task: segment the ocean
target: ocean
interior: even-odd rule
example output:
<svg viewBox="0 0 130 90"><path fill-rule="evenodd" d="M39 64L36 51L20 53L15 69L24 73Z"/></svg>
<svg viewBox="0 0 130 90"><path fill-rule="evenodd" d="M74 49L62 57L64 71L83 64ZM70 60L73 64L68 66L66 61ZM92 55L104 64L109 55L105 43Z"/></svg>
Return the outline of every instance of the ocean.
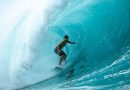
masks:
<svg viewBox="0 0 130 90"><path fill-rule="evenodd" d="M0 63L0 90L130 90L130 0L47 0L0 0ZM63 69L59 70L55 70L55 68L59 62L59 56L54 53L54 48L64 39L64 35L68 35L70 41L75 41L77 44L67 44L63 49L67 56L67 58L63 65Z"/></svg>

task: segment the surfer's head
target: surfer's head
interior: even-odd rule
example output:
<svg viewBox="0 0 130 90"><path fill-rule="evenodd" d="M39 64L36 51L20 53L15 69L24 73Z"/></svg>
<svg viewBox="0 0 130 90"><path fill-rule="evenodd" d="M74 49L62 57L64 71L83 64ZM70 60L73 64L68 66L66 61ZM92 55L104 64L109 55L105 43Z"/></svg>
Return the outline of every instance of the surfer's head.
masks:
<svg viewBox="0 0 130 90"><path fill-rule="evenodd" d="M67 34L66 36L65 34L64 39L68 39L69 38Z"/></svg>

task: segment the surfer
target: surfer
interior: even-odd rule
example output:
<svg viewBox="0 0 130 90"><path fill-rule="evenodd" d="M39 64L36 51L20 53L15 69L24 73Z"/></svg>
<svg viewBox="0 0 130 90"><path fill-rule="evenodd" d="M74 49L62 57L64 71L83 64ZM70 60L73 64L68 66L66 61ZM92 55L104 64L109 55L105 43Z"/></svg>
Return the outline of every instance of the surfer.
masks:
<svg viewBox="0 0 130 90"><path fill-rule="evenodd" d="M54 50L56 54L60 56L60 60L59 64L60 66L62 62L65 61L65 60L67 56L63 50L61 49L66 46L67 43L74 44L77 42L72 42L68 40L69 38L68 34L67 36L66 34L64 37L64 40L60 42L62 43L58 44Z"/></svg>

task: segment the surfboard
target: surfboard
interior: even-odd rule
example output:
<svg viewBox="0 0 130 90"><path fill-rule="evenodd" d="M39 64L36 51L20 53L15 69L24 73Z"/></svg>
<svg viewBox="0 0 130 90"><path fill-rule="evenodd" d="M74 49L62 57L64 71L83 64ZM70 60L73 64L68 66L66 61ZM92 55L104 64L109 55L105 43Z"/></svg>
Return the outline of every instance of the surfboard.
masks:
<svg viewBox="0 0 130 90"><path fill-rule="evenodd" d="M61 66L57 66L56 65L55 70L60 70L65 69Z"/></svg>

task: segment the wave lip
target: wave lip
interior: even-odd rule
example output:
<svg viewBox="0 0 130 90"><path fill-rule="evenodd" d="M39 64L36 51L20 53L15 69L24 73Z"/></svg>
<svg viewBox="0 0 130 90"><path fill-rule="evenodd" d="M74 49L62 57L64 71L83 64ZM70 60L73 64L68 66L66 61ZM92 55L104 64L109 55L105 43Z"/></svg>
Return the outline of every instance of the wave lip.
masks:
<svg viewBox="0 0 130 90"><path fill-rule="evenodd" d="M20 1L0 1L0 7L4 9L0 9L1 14L0 17L1 21L0 22L0 44L1 42L0 49L0 78L1 76L0 83L0 88L5 89L14 89L19 88L33 84L42 80L44 80L53 76L57 74L53 70L53 69L56 65L58 63L57 58L53 51L53 49L55 45L55 40L52 39L55 37L60 37L55 34L50 33L52 32L46 33L46 29L50 23L51 25L56 18L56 12L60 12L61 14L60 10L64 10L64 9L67 5L67 0L62 1L58 0L47 0L49 1L43 0L37 0L39 1L32 0L24 1L18 0ZM9 85L11 86L7 86L7 84Z"/></svg>

